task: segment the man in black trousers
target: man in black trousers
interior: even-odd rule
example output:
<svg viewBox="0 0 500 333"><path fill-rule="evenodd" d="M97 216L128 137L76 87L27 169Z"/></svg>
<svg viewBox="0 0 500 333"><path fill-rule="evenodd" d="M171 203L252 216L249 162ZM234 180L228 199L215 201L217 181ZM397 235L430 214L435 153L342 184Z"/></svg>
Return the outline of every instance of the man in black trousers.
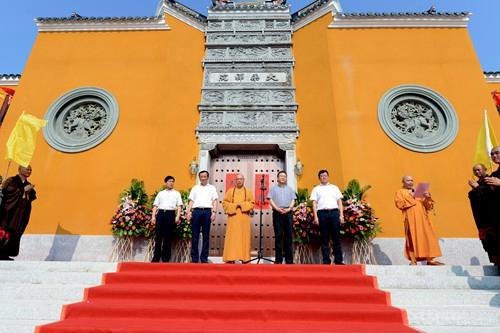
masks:
<svg viewBox="0 0 500 333"><path fill-rule="evenodd" d="M323 264L331 264L330 253L330 240L333 240L333 247L334 263L338 265L343 265L343 254L340 239L340 224L343 220L342 194L337 186L329 183L329 174L327 170L320 170L318 174L320 184L315 187L312 192L310 198L313 203L314 222L320 226L320 231L322 258Z"/></svg>
<svg viewBox="0 0 500 333"><path fill-rule="evenodd" d="M155 247L152 262L169 262L171 255L171 243L175 229L175 225L179 223L182 205L182 201L180 193L174 189L175 178L171 176L168 176L164 178L165 184L165 189L159 192L156 197L153 204L152 221L156 224Z"/></svg>
<svg viewBox="0 0 500 333"><path fill-rule="evenodd" d="M271 206L273 210L273 224L275 236L275 264L282 264L284 255L286 264L293 264L293 236L292 232L293 224L293 208L295 204L296 194L294 190L287 185L287 175L285 171L279 171L277 175L277 185L272 186L269 192L268 197Z"/></svg>

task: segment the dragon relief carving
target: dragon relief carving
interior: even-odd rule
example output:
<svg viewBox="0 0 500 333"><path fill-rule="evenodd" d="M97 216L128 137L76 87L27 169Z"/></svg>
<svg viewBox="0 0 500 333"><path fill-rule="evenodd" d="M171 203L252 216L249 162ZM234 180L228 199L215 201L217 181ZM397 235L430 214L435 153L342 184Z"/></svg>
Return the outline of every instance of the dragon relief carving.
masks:
<svg viewBox="0 0 500 333"><path fill-rule="evenodd" d="M70 137L81 140L93 137L101 131L107 122L107 113L104 107L97 103L84 103L86 104L81 104L69 110L63 121L63 131Z"/></svg>
<svg viewBox="0 0 500 333"><path fill-rule="evenodd" d="M395 105L391 111L391 122L402 135L414 137L418 139L423 139L429 137L438 132L439 126L439 121L437 115L429 106L417 101L404 101Z"/></svg>

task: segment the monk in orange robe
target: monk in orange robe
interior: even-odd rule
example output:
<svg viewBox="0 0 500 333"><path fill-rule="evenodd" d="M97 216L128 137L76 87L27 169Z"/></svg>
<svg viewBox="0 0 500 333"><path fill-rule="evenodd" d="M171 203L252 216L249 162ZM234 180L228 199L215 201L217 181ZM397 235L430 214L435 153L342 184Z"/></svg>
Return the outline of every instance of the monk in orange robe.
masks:
<svg viewBox="0 0 500 333"><path fill-rule="evenodd" d="M251 219L250 214L254 207L254 199L252 191L244 187L244 175L238 174L235 180L236 186L228 190L225 195L222 205L225 212L228 216L224 246L223 257L223 261L227 263L234 263L239 260L244 263L250 260L251 244Z"/></svg>
<svg viewBox="0 0 500 333"><path fill-rule="evenodd" d="M423 198L415 198L413 194L413 188L414 182L412 176L403 176L403 188L397 191L395 197L395 201L396 207L402 211L404 220L405 234L406 241L405 246L405 255L410 261L410 265L416 265L418 261L427 261L427 265L444 265L433 259L442 255L434 229L430 219L429 212L434 208L434 202L429 192L425 192Z"/></svg>

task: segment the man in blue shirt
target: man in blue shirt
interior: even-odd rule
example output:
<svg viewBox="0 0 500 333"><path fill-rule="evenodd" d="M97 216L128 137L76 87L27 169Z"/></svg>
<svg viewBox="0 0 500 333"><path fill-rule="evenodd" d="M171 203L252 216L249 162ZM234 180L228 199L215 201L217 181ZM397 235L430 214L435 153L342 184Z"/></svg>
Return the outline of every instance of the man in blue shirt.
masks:
<svg viewBox="0 0 500 333"><path fill-rule="evenodd" d="M293 236L292 232L293 222L293 208L295 204L296 194L294 190L287 185L287 175L285 171L279 171L277 175L277 180L278 184L271 187L268 196L273 212L273 224L275 236L275 264L282 264L284 255L286 264L293 264Z"/></svg>

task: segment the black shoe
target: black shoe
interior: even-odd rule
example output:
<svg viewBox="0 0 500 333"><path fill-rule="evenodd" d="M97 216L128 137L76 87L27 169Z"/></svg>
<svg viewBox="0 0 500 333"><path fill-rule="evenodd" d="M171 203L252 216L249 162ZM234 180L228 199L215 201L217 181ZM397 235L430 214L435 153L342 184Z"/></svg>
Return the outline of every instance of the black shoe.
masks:
<svg viewBox="0 0 500 333"><path fill-rule="evenodd" d="M155 258L150 261L153 263L158 263L161 261L159 259L155 259Z"/></svg>
<svg viewBox="0 0 500 333"><path fill-rule="evenodd" d="M335 265L345 265L345 263L343 262L337 262L339 263L335 263Z"/></svg>

